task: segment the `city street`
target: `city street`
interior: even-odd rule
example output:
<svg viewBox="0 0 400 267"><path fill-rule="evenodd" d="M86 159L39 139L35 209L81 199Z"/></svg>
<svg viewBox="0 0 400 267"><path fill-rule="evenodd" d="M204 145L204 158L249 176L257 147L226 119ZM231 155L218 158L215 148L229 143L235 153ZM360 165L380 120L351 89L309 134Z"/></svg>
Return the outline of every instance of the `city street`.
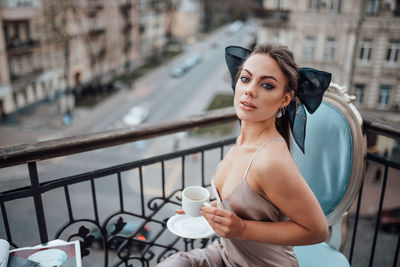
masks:
<svg viewBox="0 0 400 267"><path fill-rule="evenodd" d="M141 78L129 89L122 90L90 109L77 108L74 113L73 122L70 126L59 125L60 116L56 111L57 103L38 108L20 124L0 128L1 140L2 145L13 143L26 143L108 130L116 128L128 127L122 119L132 106L143 105L149 107L149 115L145 123L164 121L200 113L204 111L217 93L232 93L228 72L224 60L224 48L228 45L237 45L246 46L254 40L247 29L227 35L226 27L219 29L190 46L186 47L185 52L164 65L158 67ZM38 162L39 178L41 182L105 168L111 166L167 153L177 149L198 145L219 139L221 137L194 137L184 134L157 138L79 154ZM6 206L14 241L21 246L39 244L33 203L30 199L11 202ZM50 238L54 237L57 230L69 219L62 190L53 190L43 195L46 220ZM100 223L108 216L118 209L117 183L115 177L104 177L95 181ZM94 218L93 207L89 182L69 187L74 214L74 218ZM122 172L124 199L128 206L127 210L134 212L139 210L140 192L137 170ZM4 191L30 184L26 165L0 169L0 186ZM161 171L160 164L143 167L145 201L161 194ZM173 160L165 163L166 183L166 192L170 193L180 185L181 169L181 160ZM200 183L201 166L198 158L188 157L185 164L187 185ZM200 62L181 77L171 78L170 71L195 53L199 53L203 56ZM208 153L205 159L207 181L209 182L219 160L219 150L214 153ZM98 266L97 259L102 262L101 254L93 253L84 266ZM163 219L174 214L176 206L164 208L158 216ZM160 238L161 242L168 242L173 237L168 231ZM5 236L4 228L0 226L0 235ZM44 114L45 108L53 114ZM178 147L173 143L178 141Z"/></svg>
<svg viewBox="0 0 400 267"><path fill-rule="evenodd" d="M40 113L37 117L29 116L22 125L0 127L1 139L1 144L14 143L26 143L107 130L115 128L129 127L123 123L122 119L132 106L143 105L148 107L150 111L146 123L168 120L199 113L204 111L216 93L220 92L231 93L227 71L224 60L224 49L226 45L233 44L244 45L253 39L246 31L241 31L234 35L227 35L225 27L217 31L187 48L184 53L166 64L150 72L135 83L132 89L120 91L91 109L76 109L72 125L55 128L36 127L40 122L50 116L53 123L60 120L60 114L46 114L43 120ZM154 141L147 141L113 147L51 160L39 162L39 170L42 181L113 165L171 151L172 145L172 139L167 137L167 141L162 140L154 146ZM187 57L196 52L203 54L203 60L196 66L180 78L172 78L169 73L171 69L184 61ZM13 167L1 171L2 175L8 178L1 180L12 180L13 186L19 186L16 181L26 178L26 168ZM218 48L213 48L210 44L218 42ZM182 140L182 144L186 142Z"/></svg>

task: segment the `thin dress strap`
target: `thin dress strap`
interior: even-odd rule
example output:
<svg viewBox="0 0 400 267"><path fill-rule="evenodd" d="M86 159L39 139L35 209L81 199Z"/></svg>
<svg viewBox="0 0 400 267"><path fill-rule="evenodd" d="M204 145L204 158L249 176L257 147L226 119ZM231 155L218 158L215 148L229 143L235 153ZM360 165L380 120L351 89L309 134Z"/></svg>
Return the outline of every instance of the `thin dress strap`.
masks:
<svg viewBox="0 0 400 267"><path fill-rule="evenodd" d="M242 179L243 180L245 179L248 173L250 167L256 155L265 145L271 141L276 140L285 141L284 139L280 137L275 137L277 138L271 138L266 141L260 146L257 149L252 156L248 165L245 171L244 175Z"/></svg>

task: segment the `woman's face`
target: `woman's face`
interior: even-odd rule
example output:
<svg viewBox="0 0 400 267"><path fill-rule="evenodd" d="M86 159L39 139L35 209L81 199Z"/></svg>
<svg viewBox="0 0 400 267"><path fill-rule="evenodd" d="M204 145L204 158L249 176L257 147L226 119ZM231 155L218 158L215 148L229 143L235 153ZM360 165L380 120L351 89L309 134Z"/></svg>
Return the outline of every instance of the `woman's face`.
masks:
<svg viewBox="0 0 400 267"><path fill-rule="evenodd" d="M274 117L279 108L286 106L290 102L293 93L285 93L286 79L278 64L273 58L266 54L254 54L246 60L240 73L235 89L234 105L237 116L243 121L260 122L266 121Z"/></svg>

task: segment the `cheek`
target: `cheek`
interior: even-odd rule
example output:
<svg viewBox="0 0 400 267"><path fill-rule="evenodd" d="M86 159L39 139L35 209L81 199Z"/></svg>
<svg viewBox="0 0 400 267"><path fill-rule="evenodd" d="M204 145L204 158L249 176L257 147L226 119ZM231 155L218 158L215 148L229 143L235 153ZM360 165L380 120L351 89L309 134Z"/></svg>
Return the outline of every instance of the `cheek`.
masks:
<svg viewBox="0 0 400 267"><path fill-rule="evenodd" d="M279 98L272 95L268 95L268 96L263 98L261 102L265 104L263 106L267 108L272 108L276 106L279 106L280 102L279 100L280 100Z"/></svg>
<svg viewBox="0 0 400 267"><path fill-rule="evenodd" d="M234 106L240 101L240 97L242 93L241 91L241 87L237 85L236 85L234 93Z"/></svg>
<svg viewBox="0 0 400 267"><path fill-rule="evenodd" d="M277 112L281 104L281 97L275 94L268 94L263 97L259 103L261 108L260 107L260 111L263 111L261 112L267 115L265 116L271 116Z"/></svg>

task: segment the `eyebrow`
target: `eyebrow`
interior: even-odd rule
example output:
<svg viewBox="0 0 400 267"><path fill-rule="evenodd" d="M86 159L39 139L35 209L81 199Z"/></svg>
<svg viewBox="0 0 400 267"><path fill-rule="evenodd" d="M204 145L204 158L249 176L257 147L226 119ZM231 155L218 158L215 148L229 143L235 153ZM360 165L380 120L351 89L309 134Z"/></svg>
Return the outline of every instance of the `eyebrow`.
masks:
<svg viewBox="0 0 400 267"><path fill-rule="evenodd" d="M278 82L276 78L273 76L264 75L263 77L262 75L260 79L268 79L269 78L275 80L277 82ZM252 74L249 70L245 69L242 70L248 72L252 77Z"/></svg>

